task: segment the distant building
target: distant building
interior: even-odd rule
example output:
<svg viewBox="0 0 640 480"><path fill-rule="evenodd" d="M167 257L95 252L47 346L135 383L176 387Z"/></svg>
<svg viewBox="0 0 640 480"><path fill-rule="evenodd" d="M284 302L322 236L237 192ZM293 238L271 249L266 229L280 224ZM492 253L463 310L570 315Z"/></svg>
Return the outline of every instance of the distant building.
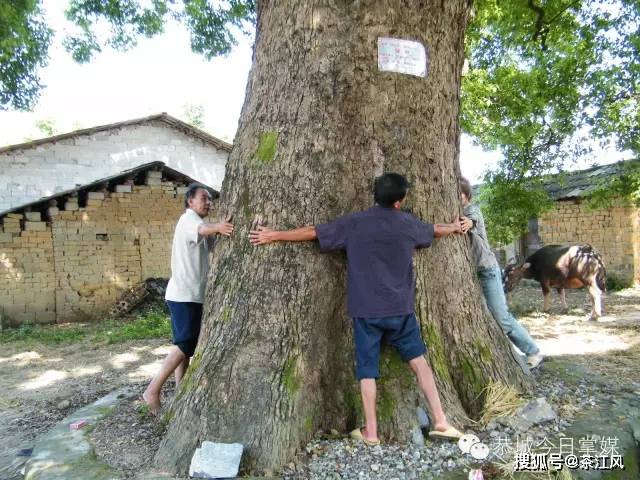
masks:
<svg viewBox="0 0 640 480"><path fill-rule="evenodd" d="M607 273L627 282L640 282L640 211L637 207L617 205L611 208L593 210L587 209L585 201L593 191L605 182L620 175L624 166L631 162L640 163L640 159L621 162L551 176L545 183L545 189L554 201L554 208L537 219L530 220L528 232L506 249L506 261L512 258L521 261L545 244L588 243L597 249L603 257L607 269Z"/></svg>
<svg viewBox="0 0 640 480"><path fill-rule="evenodd" d="M184 208L184 191L194 179L166 166L161 162L151 162L29 203L0 212L0 319L3 326L15 326L26 323L49 323L103 319L125 291L149 278L169 278L171 245L175 225Z"/></svg>
<svg viewBox="0 0 640 480"><path fill-rule="evenodd" d="M89 128L15 145L0 147L0 212L66 190L154 161L161 161L168 166L216 190L220 190L231 145L199 129L163 113L157 115Z"/></svg>

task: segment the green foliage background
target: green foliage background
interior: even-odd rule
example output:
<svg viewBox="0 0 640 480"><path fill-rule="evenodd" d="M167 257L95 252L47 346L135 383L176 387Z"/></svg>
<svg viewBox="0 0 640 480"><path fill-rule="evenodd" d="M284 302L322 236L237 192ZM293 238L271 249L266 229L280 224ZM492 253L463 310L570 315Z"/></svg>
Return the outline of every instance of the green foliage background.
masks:
<svg viewBox="0 0 640 480"><path fill-rule="evenodd" d="M26 110L32 107L37 99L42 88L38 74L39 69L47 64L49 46L53 33L44 20L39 0L0 0L0 109L13 108L17 110Z"/></svg>
<svg viewBox="0 0 640 480"><path fill-rule="evenodd" d="M474 4L476 13L467 32L466 45L469 67L462 84L462 128L486 149L499 149L505 157L495 169L486 173L482 197L488 232L493 241L506 243L525 231L528 219L538 216L551 204L541 188L541 179L545 174L562 171L575 160L589 153L588 141L615 142L619 150L629 150L637 154L640 147L638 132L640 125L639 92L640 0L601 0L583 1L561 0L515 0L507 2L496 0L477 0Z"/></svg>
<svg viewBox="0 0 640 480"><path fill-rule="evenodd" d="M481 204L490 242L494 245L502 245L510 243L516 235L527 230L529 219L537 217L552 207L553 203L540 182L511 181L499 174L495 174L481 189L478 200Z"/></svg>

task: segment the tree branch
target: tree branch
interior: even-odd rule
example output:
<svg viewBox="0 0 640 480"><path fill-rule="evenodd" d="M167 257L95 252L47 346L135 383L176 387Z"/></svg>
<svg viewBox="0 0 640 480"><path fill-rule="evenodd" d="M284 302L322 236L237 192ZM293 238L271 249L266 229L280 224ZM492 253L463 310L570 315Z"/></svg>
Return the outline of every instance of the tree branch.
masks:
<svg viewBox="0 0 640 480"><path fill-rule="evenodd" d="M545 39L546 35L545 30L545 24L544 20L545 12L543 8L535 4L533 0L528 0L528 5L537 15L537 17L535 25L535 29L533 37L533 41L536 42L541 37L541 46L543 50L546 50Z"/></svg>
<svg viewBox="0 0 640 480"><path fill-rule="evenodd" d="M572 7L579 3L580 3L581 0L575 0L569 4L554 16L550 21L546 22L547 27L548 26L552 24L563 14Z"/></svg>

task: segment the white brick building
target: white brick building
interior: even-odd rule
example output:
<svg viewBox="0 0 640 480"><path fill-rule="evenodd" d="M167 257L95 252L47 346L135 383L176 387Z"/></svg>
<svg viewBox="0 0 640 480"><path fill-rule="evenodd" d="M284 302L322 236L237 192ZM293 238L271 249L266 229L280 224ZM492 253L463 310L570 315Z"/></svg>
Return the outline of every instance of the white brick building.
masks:
<svg viewBox="0 0 640 480"><path fill-rule="evenodd" d="M0 148L0 212L100 179L149 162L159 161L184 174L219 191L223 180L226 160L231 149L231 145L162 112L162 114L90 128L16 145Z"/></svg>

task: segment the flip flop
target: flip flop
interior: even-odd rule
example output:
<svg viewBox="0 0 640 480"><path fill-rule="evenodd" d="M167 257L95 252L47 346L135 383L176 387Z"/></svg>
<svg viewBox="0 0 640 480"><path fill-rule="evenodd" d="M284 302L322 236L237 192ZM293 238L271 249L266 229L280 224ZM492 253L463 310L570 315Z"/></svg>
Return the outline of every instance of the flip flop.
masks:
<svg viewBox="0 0 640 480"><path fill-rule="evenodd" d="M358 428L350 432L350 437L353 439L361 441L367 445L370 446L375 446L380 445L380 440L372 441L365 438L362 434L361 428Z"/></svg>
<svg viewBox="0 0 640 480"><path fill-rule="evenodd" d="M432 438L448 440L458 440L464 435L454 427L451 427L444 431L440 431L434 430L429 432L429 437Z"/></svg>

